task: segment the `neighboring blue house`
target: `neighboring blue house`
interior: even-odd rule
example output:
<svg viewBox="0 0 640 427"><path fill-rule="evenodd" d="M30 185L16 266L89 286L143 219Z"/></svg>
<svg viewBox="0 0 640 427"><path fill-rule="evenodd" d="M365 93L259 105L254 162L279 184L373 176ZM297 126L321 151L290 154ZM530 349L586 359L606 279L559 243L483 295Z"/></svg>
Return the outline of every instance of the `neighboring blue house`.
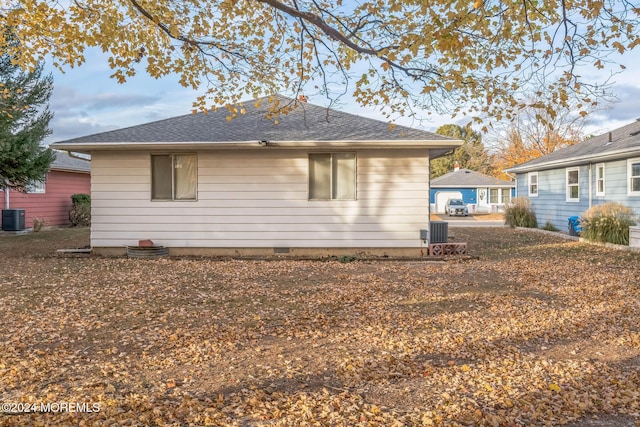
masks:
<svg viewBox="0 0 640 427"><path fill-rule="evenodd" d="M599 136L594 137L575 145L567 147L531 161L510 168L505 171L516 174L516 195L529 197L539 225L544 226L548 221L561 230L567 230L569 216L580 216L592 206L606 202L619 202L640 213L640 119L633 123Z"/></svg>
<svg viewBox="0 0 640 427"><path fill-rule="evenodd" d="M470 213L479 212L495 212L501 210L503 206L511 200L515 193L515 183L467 169L456 169L454 171L431 180L430 198L431 212L436 213L444 213L444 207L447 199L461 198L468 205Z"/></svg>

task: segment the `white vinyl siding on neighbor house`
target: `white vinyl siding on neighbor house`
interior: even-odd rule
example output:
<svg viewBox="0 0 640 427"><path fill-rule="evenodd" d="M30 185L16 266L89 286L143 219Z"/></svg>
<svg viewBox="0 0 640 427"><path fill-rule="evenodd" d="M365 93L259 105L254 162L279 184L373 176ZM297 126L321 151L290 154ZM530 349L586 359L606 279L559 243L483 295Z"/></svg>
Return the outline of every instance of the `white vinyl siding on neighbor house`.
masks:
<svg viewBox="0 0 640 427"><path fill-rule="evenodd" d="M640 196L640 158L633 159L629 159L627 162L627 170L628 182L627 180L628 195L633 196Z"/></svg>
<svg viewBox="0 0 640 427"><path fill-rule="evenodd" d="M532 172L528 174L528 193L529 197L537 197L538 195L539 188L538 187L538 173L536 172Z"/></svg>
<svg viewBox="0 0 640 427"><path fill-rule="evenodd" d="M206 150L197 152L197 200L189 203L150 200L151 182L150 153L141 151L105 152L92 152L92 226L91 243L93 247L120 247L137 244L139 240L150 239L157 244L169 247L195 248L199 247L236 248L258 247L347 248L420 247L419 230L428 226L428 150L361 150L356 153L355 200L309 200L309 151L262 148L258 150Z"/></svg>
<svg viewBox="0 0 640 427"><path fill-rule="evenodd" d="M572 168L566 168L566 202L579 202L580 198L580 193L579 180L580 176L578 167Z"/></svg>
<svg viewBox="0 0 640 427"><path fill-rule="evenodd" d="M605 196L605 163L601 163L596 165L596 196L600 197Z"/></svg>

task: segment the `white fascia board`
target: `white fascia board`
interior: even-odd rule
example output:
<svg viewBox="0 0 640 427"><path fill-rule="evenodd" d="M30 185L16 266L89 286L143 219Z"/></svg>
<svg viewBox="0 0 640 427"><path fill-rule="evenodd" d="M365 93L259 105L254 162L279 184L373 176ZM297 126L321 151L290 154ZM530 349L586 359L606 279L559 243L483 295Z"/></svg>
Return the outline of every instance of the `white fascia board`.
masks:
<svg viewBox="0 0 640 427"><path fill-rule="evenodd" d="M197 149L258 149L281 148L293 149L306 148L345 148L358 149L362 148L381 149L398 149L421 148L431 149L444 148L455 148L463 144L463 140L406 140L368 141L347 140L343 141L269 141L263 142L256 140L252 141L206 142L105 142L70 143L59 142L51 144L52 149L69 150L77 152L86 153L93 151L128 150L152 149L156 150Z"/></svg>
<svg viewBox="0 0 640 427"><path fill-rule="evenodd" d="M561 168L580 165L591 162L594 163L598 163L610 160L614 160L627 157L631 155L640 155L640 147L634 147L632 148L614 151L604 154L594 154L563 159L535 164L530 166L517 166L505 169L504 172L517 173L533 172L534 171Z"/></svg>

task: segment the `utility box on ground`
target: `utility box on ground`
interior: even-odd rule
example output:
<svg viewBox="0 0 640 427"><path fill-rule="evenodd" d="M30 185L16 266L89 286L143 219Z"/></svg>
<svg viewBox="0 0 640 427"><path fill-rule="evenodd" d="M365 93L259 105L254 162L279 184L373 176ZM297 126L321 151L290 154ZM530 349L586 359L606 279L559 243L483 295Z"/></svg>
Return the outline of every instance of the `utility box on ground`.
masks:
<svg viewBox="0 0 640 427"><path fill-rule="evenodd" d="M2 209L2 231L21 231L25 229L25 209Z"/></svg>
<svg viewBox="0 0 640 427"><path fill-rule="evenodd" d="M444 221L431 221L430 224L429 236L430 238L429 243L448 243L448 222Z"/></svg>

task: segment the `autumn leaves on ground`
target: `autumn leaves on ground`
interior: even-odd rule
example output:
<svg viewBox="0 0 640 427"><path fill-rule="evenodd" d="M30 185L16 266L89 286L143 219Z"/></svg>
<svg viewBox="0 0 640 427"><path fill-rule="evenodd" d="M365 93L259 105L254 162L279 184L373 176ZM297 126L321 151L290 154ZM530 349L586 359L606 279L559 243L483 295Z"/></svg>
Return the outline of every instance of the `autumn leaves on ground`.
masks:
<svg viewBox="0 0 640 427"><path fill-rule="evenodd" d="M0 237L0 402L69 402L99 404L99 411L18 414L0 413L0 425L283 425L492 425L634 425L640 410L640 291L638 281L639 254L592 246L544 234L500 228L452 229L456 241L468 241L471 253L480 259L439 263L408 261L321 261L177 259L150 260L59 257L52 250L88 244L87 230L66 230Z"/></svg>

